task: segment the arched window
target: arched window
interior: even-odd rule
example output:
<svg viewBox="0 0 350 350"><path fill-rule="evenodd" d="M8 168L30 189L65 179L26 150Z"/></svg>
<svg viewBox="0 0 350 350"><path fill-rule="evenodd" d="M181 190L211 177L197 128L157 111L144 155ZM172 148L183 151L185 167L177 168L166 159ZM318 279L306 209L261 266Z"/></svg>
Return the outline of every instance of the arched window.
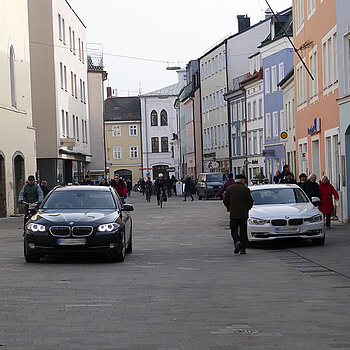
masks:
<svg viewBox="0 0 350 350"><path fill-rule="evenodd" d="M16 88L15 69L15 55L13 46L11 46L10 49L10 77L11 97L11 105L16 108L17 108L17 103Z"/></svg>
<svg viewBox="0 0 350 350"><path fill-rule="evenodd" d="M161 126L168 126L168 121L167 112L163 109L161 112Z"/></svg>
<svg viewBox="0 0 350 350"><path fill-rule="evenodd" d="M151 126L158 126L158 115L156 111L154 109L151 113Z"/></svg>

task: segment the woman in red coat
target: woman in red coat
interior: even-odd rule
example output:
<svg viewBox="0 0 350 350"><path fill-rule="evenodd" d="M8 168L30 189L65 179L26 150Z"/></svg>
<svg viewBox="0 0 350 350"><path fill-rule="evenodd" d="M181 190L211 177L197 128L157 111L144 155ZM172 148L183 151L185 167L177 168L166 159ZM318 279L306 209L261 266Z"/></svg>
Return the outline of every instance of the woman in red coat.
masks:
<svg viewBox="0 0 350 350"><path fill-rule="evenodd" d="M330 229L330 223L331 215L334 211L332 195L334 196L335 200L339 200L339 197L337 192L332 185L331 185L327 176L323 176L321 180L319 185L320 191L321 203L318 208L324 214L326 221L326 227Z"/></svg>

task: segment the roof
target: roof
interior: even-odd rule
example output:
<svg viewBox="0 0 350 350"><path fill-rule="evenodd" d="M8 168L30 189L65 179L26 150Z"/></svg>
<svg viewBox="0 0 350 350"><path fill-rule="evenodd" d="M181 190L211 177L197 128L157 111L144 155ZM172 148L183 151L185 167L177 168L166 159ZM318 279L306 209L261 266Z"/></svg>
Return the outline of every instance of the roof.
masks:
<svg viewBox="0 0 350 350"><path fill-rule="evenodd" d="M277 20L273 15L272 20L272 25L274 26L275 34L273 38L272 37L271 31L270 29L270 33L261 44L259 47L262 47L266 45L283 37L284 37L288 36L293 37L293 20L292 7L289 8L277 14L276 13Z"/></svg>
<svg viewBox="0 0 350 350"><path fill-rule="evenodd" d="M145 97L158 96L158 97L162 96L166 97L171 96L177 96L186 83L184 82L180 82L160 89L152 92L141 95L140 97Z"/></svg>
<svg viewBox="0 0 350 350"><path fill-rule="evenodd" d="M108 97L104 102L104 121L141 121L141 112L140 101L139 97Z"/></svg>

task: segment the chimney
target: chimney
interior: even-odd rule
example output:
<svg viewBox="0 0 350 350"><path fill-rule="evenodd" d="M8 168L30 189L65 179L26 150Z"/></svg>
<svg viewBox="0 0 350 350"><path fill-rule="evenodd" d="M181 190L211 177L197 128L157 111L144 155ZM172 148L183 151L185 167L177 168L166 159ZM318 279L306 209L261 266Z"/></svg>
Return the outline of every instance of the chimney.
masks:
<svg viewBox="0 0 350 350"><path fill-rule="evenodd" d="M107 87L107 98L113 97L112 96L112 88L111 87Z"/></svg>
<svg viewBox="0 0 350 350"><path fill-rule="evenodd" d="M250 27L250 17L247 16L249 15L237 15L238 25L238 31L239 33Z"/></svg>

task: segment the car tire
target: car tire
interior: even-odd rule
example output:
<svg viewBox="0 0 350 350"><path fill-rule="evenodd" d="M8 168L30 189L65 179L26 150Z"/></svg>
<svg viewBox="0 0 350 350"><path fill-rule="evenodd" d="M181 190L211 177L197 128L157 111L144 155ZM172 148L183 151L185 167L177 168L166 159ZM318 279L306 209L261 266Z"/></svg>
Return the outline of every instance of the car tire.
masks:
<svg viewBox="0 0 350 350"><path fill-rule="evenodd" d="M128 254L132 253L132 232L130 232L130 236L128 244L126 249L126 253Z"/></svg>
<svg viewBox="0 0 350 350"><path fill-rule="evenodd" d="M26 262L29 263L36 263L40 261L41 255L39 254L32 254L28 253L25 241L24 243L24 257Z"/></svg>
<svg viewBox="0 0 350 350"><path fill-rule="evenodd" d="M200 196L199 191L197 191L198 199L199 200L203 199L202 198L202 196Z"/></svg>
<svg viewBox="0 0 350 350"><path fill-rule="evenodd" d="M205 199L208 200L209 198L209 196L207 192L205 192Z"/></svg>
<svg viewBox="0 0 350 350"><path fill-rule="evenodd" d="M125 242L125 232L121 233L117 243L118 246L117 249L112 252L110 256L110 260L113 262L123 262L125 258L126 251Z"/></svg>
<svg viewBox="0 0 350 350"><path fill-rule="evenodd" d="M325 237L321 238L317 238L313 239L312 240L313 245L317 246L321 246L325 244Z"/></svg>

